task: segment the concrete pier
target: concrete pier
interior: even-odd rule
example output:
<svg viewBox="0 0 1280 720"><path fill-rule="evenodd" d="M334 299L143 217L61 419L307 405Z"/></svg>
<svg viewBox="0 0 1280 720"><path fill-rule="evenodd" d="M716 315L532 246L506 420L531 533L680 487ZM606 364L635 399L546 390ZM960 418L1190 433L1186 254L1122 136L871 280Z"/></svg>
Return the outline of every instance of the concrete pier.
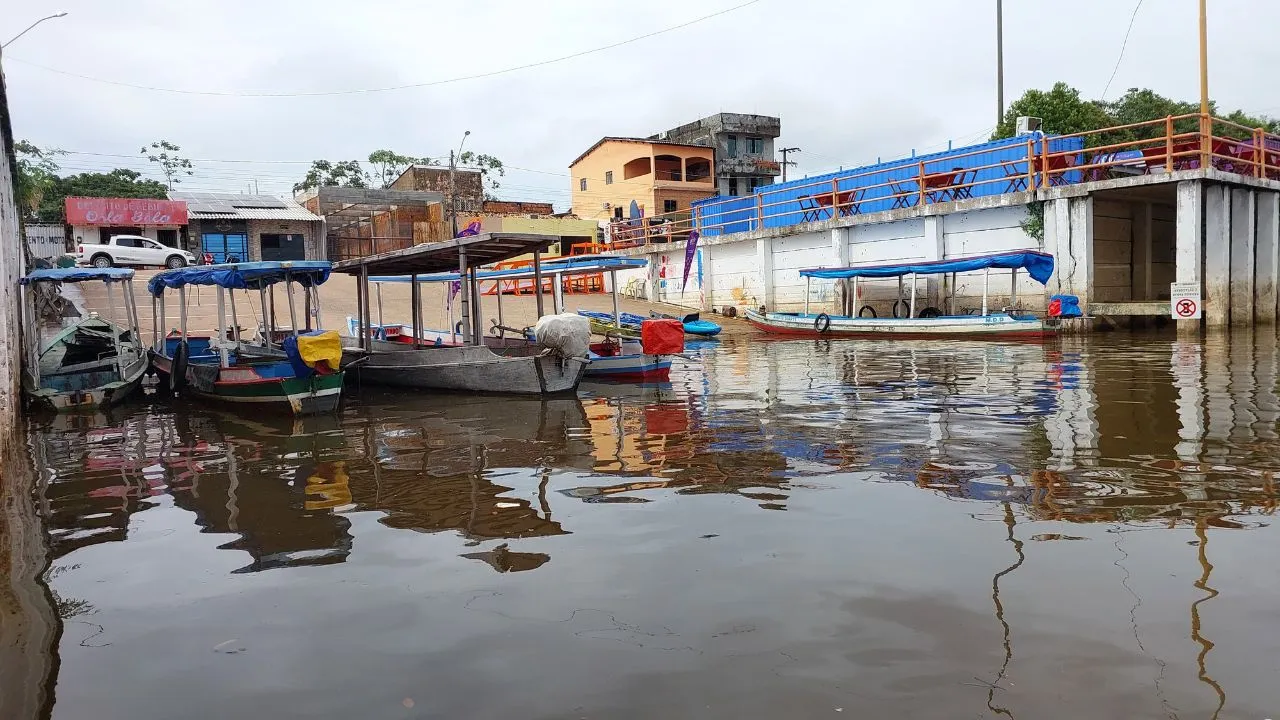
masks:
<svg viewBox="0 0 1280 720"><path fill-rule="evenodd" d="M713 227L700 240L701 272L691 274L686 288L681 281L685 243L677 242L622 249L620 254L647 257L652 265L650 300L706 309L735 306L740 310L761 305L776 311L801 311L808 299L810 311L849 314L869 305L881 317L889 314L900 293L896 280L861 281L854 300L845 281L803 281L800 269L947 259L1013 250L1038 249L1055 256L1055 271L1044 287L1021 274L1015 293L1007 273L990 275L990 308L1014 305L1031 313L1044 313L1050 294L1076 295L1087 315L1115 324L1140 323L1144 316L1171 318L1171 282L1200 284L1204 319L1177 321L1180 336L1195 336L1205 329L1276 324L1280 307L1280 182L1219 171L1192 169L1089 182L817 220L792 225L716 235ZM917 308L932 306L947 312L943 298L954 298L956 313L981 306L982 278L960 276L952 288L950 276L919 280ZM1038 202L1043 211L1042 232L1033 231Z"/></svg>

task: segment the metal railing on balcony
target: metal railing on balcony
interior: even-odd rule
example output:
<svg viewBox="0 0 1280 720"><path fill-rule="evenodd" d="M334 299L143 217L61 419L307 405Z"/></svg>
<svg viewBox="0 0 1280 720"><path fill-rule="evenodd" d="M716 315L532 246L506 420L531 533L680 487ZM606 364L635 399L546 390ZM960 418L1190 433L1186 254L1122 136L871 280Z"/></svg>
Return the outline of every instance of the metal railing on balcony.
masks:
<svg viewBox="0 0 1280 720"><path fill-rule="evenodd" d="M671 242L686 239L693 229L706 236L790 226L892 210L908 210L926 205L1120 178L1205 168L1251 177L1280 180L1280 136L1217 118L1192 114L1060 136L1024 136L966 148L762 188L747 197L717 198L696 202L692 210L612 223L609 233L615 247Z"/></svg>

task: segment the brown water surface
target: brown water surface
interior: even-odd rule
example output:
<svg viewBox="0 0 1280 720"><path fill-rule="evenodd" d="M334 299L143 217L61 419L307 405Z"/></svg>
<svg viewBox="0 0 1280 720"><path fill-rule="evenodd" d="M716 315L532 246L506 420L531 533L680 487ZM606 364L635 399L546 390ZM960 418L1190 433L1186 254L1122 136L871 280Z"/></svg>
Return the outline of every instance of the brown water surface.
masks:
<svg viewBox="0 0 1280 720"><path fill-rule="evenodd" d="M1265 718L1280 711L1280 565L1276 527L1280 354L1273 334L1189 342L1121 335L1055 343L731 341L699 347L663 386L585 384L578 398L537 400L415 394L351 388L339 417L292 421L148 397L104 417L63 419L31 429L28 443L39 481L34 502L53 557L45 576L61 625L47 652L46 712L57 718L771 718L786 717Z"/></svg>

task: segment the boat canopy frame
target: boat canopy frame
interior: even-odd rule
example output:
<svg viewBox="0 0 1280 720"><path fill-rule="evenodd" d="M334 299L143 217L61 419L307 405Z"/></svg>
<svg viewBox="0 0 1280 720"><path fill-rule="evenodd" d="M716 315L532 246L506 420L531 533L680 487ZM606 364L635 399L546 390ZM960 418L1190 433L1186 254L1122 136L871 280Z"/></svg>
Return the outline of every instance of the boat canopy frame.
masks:
<svg viewBox="0 0 1280 720"><path fill-rule="evenodd" d="M1054 259L1052 255L1036 250L1019 250L941 260L834 268L801 269L800 275L806 279L805 300L805 315L809 314L811 282L813 278L853 281L851 293L856 303L859 278L874 279L898 278L898 298L902 297L903 277L910 277L910 292L908 304L908 319L916 317L916 281L918 275L951 274L953 290L956 284L955 276L961 272L983 271L982 316L989 315L989 276L991 268L1011 270L1010 303L1017 302L1017 271L1024 268L1031 277L1042 285L1047 284L1054 270Z"/></svg>

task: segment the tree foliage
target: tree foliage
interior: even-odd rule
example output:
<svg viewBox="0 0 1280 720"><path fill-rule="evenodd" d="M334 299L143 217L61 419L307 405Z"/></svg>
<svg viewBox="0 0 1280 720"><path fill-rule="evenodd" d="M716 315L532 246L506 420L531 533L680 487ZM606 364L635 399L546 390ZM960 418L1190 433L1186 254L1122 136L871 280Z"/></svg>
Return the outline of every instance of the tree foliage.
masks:
<svg viewBox="0 0 1280 720"><path fill-rule="evenodd" d="M459 157L458 161L460 165L478 169L481 173L485 186L487 199L496 199L494 193L500 186L499 178L505 176L505 167L501 160L491 155L485 154L478 154L471 151L465 151Z"/></svg>
<svg viewBox="0 0 1280 720"><path fill-rule="evenodd" d="M373 151L368 157L368 161L372 169L371 175L372 179L380 183L381 188L389 188L400 175L409 167L415 165L431 165L436 164L432 158L418 157L403 155L387 149Z"/></svg>
<svg viewBox="0 0 1280 720"><path fill-rule="evenodd" d="M181 148L177 145L166 140L161 140L141 148L140 152L150 161L160 165L162 174L165 176L167 184L169 190L173 190L175 183L180 183L182 175L189 176L193 174L192 163L178 154Z"/></svg>
<svg viewBox="0 0 1280 720"><path fill-rule="evenodd" d="M294 193L321 187L342 187L365 188L369 187L369 178L361 166L359 160L352 160L332 162L327 160L315 160L303 180L293 186Z"/></svg>
<svg viewBox="0 0 1280 720"><path fill-rule="evenodd" d="M19 212L27 220L38 220L40 208L46 195L53 191L59 179L57 174L60 169L54 158L66 154L64 151L52 148L41 149L28 141L24 140L16 142L14 147L17 163L18 174L16 180L16 188Z"/></svg>
<svg viewBox="0 0 1280 720"><path fill-rule="evenodd" d="M1016 118L1020 116L1040 117L1044 120L1043 129L1051 134L1071 134L1144 123L1150 124L1086 136L1086 144L1090 146L1128 142L1164 136L1167 126L1159 121L1171 116L1199 115L1199 103L1173 100L1147 88L1131 88L1113 101L1085 100L1079 91L1063 82L1058 82L1048 90L1030 89L1010 105L991 139L1012 137L1016 131ZM1210 114L1244 128L1225 124L1215 124L1214 135L1247 139L1252 128L1262 128L1270 132L1280 132L1280 121L1266 116L1252 116L1239 109L1225 115L1220 114L1215 104L1210 102ZM1198 118L1192 117L1175 121L1174 133L1198 132Z"/></svg>
<svg viewBox="0 0 1280 720"><path fill-rule="evenodd" d="M120 168L104 173L88 172L62 177L54 177L52 182L43 193L37 206L28 214L28 219L35 222L54 223L65 222L65 197L106 197L163 199L167 196L167 189L164 183L156 180L144 179L138 171Z"/></svg>

